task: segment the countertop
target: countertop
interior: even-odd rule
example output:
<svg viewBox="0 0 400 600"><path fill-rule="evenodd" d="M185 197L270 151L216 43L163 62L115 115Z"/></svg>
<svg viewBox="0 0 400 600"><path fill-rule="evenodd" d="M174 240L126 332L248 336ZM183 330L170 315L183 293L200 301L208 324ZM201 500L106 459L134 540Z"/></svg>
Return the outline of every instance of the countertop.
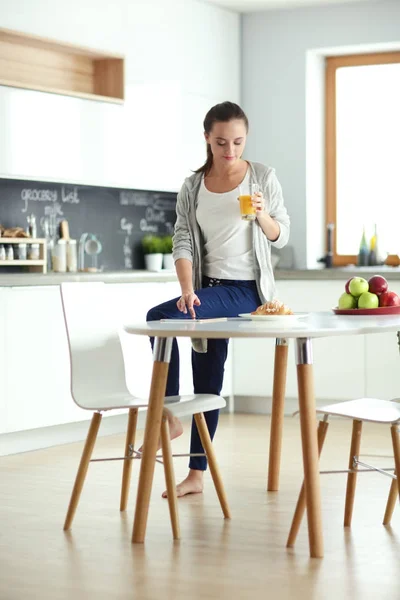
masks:
<svg viewBox="0 0 400 600"><path fill-rule="evenodd" d="M400 280L400 267L392 267L384 265L383 266L367 267L361 267L353 266L337 268L303 269L298 269L282 270L276 269L274 273L276 280L346 280L351 277L358 276L368 279L375 274L379 274L392 281Z"/></svg>
<svg viewBox="0 0 400 600"><path fill-rule="evenodd" d="M138 270L134 271L114 271L94 273L55 273L51 272L46 274L36 273L0 273L0 287L58 285L64 281L73 282L102 282L118 284L128 283L161 282L173 282L177 280L175 271L170 271L152 272L144 270Z"/></svg>
<svg viewBox="0 0 400 600"><path fill-rule="evenodd" d="M103 281L107 283L121 284L126 283L165 282L176 282L176 275L174 271L151 272L144 270L133 271L115 271L95 273L50 273L46 274L32 273L0 273L0 287L29 286L59 285L62 281L83 282ZM367 278L376 273L382 274L389 280L400 280L400 267L357 267L322 269L307 269L275 270L275 280L345 280L355 275Z"/></svg>

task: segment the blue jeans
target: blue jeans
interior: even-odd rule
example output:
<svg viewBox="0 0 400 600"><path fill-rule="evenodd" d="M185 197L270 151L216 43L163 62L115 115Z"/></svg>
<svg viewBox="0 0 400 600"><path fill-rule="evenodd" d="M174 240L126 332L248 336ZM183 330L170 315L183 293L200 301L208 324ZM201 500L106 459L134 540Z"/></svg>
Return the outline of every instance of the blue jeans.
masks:
<svg viewBox="0 0 400 600"><path fill-rule="evenodd" d="M240 313L247 313L256 309L261 304L255 281L227 280L220 280L204 277L202 289L195 291L202 305L194 307L197 318L235 317ZM227 357L228 339L208 339L207 353L198 353L192 350L192 363L194 394L209 393L219 395L223 387L224 365ZM147 321L153 321L167 318L176 319L191 319L190 315L180 312L176 305L178 297L150 309L147 315ZM165 396L179 395L179 352L177 343L175 338L173 342ZM219 409L205 412L205 418L209 431L212 440L218 425ZM194 419L192 423L190 453L200 453L204 452ZM206 470L207 462L205 457L190 457L189 468L199 470Z"/></svg>

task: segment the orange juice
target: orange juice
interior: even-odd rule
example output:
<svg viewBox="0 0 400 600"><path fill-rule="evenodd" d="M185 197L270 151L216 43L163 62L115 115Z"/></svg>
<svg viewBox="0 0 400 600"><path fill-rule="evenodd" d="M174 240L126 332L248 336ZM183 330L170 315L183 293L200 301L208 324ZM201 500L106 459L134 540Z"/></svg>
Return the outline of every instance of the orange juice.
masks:
<svg viewBox="0 0 400 600"><path fill-rule="evenodd" d="M240 195L239 198L240 206L241 218L245 220L254 220L256 216L256 209L252 205L252 195Z"/></svg>

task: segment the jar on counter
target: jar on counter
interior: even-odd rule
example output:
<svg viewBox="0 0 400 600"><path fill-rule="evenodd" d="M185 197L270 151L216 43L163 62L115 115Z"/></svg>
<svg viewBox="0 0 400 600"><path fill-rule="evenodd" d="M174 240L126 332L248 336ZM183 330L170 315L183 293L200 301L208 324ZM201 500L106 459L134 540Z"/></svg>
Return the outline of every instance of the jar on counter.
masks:
<svg viewBox="0 0 400 600"><path fill-rule="evenodd" d="M7 261L11 261L14 260L14 251L12 246L11 244L6 247L6 259Z"/></svg>
<svg viewBox="0 0 400 600"><path fill-rule="evenodd" d="M52 253L52 268L54 272L66 272L67 268L66 240L60 239L54 246Z"/></svg>
<svg viewBox="0 0 400 600"><path fill-rule="evenodd" d="M36 218L34 214L31 215L27 217L28 227L28 232L31 238L36 238L37 236L37 231Z"/></svg>
<svg viewBox="0 0 400 600"><path fill-rule="evenodd" d="M29 260L39 260L40 258L40 245L37 243L31 243L33 244L29 244L28 257Z"/></svg>
<svg viewBox="0 0 400 600"><path fill-rule="evenodd" d="M67 268L68 272L77 272L77 244L76 240L72 239L71 239L67 241Z"/></svg>
<svg viewBox="0 0 400 600"><path fill-rule="evenodd" d="M17 250L16 255L17 259L20 260L26 260L27 258L27 244L25 243L19 243L16 250Z"/></svg>
<svg viewBox="0 0 400 600"><path fill-rule="evenodd" d="M6 253L5 248L3 244L0 244L0 261L5 261L6 259Z"/></svg>

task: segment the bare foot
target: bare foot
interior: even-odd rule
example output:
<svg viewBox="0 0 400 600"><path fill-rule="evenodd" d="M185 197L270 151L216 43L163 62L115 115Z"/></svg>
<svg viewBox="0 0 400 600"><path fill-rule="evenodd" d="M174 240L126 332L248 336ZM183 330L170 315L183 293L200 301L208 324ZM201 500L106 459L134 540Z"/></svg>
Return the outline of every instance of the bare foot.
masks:
<svg viewBox="0 0 400 600"><path fill-rule="evenodd" d="M178 418L174 416L165 408L165 416L167 417L169 426L170 435L170 439L172 440L182 435L183 431L183 427L181 422ZM157 449L158 451L161 447L161 439L159 442ZM143 445L138 450L139 453L143 453L142 452Z"/></svg>
<svg viewBox="0 0 400 600"><path fill-rule="evenodd" d="M172 440L182 435L183 431L183 427L181 422L177 417L173 416L168 416L168 420L170 435L170 439Z"/></svg>
<svg viewBox="0 0 400 600"><path fill-rule="evenodd" d="M186 495L198 493L203 493L203 471L191 469L188 475L177 487L177 496L182 497ZM165 490L162 495L163 498L167 498L167 493Z"/></svg>

